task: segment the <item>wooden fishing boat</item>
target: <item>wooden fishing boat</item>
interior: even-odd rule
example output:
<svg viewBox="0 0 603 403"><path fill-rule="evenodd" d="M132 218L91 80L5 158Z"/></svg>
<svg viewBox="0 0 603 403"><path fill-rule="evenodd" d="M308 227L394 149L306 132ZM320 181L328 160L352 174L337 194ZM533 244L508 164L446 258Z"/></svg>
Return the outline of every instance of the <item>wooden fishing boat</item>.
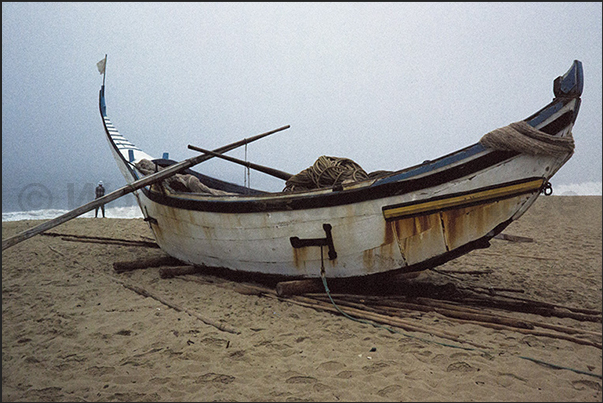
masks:
<svg viewBox="0 0 603 403"><path fill-rule="evenodd" d="M477 143L436 159L360 181L337 183L333 187L289 192L263 192L210 177L188 168L179 173L193 179L209 192L201 192L167 186L165 181L138 188L134 194L160 248L168 254L184 262L239 271L299 278L352 278L421 271L434 267L478 248L488 247L491 239L524 214L539 196L551 190L549 180L572 156L574 148L572 129L578 113L583 85L582 63L576 60L565 74L556 78L553 84L554 100L540 110L523 120L485 134ZM138 183L147 173L140 163L151 161L155 170L175 165L175 161L150 156L129 141L117 131L107 115L103 81L99 98L99 105L107 139L118 166L128 183ZM231 150L234 146L207 152L207 158Z"/></svg>

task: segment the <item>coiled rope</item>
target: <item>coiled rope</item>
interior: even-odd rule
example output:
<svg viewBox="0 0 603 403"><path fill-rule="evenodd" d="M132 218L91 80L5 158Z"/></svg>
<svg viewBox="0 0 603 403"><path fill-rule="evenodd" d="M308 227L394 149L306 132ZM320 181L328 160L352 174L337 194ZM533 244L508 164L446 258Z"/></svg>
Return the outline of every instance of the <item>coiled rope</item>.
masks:
<svg viewBox="0 0 603 403"><path fill-rule="evenodd" d="M345 182L354 182L369 179L369 176L362 167L351 159L345 158L326 156L323 155L317 159L312 166L291 177L286 183L283 192L287 192L320 188L330 187L341 184Z"/></svg>

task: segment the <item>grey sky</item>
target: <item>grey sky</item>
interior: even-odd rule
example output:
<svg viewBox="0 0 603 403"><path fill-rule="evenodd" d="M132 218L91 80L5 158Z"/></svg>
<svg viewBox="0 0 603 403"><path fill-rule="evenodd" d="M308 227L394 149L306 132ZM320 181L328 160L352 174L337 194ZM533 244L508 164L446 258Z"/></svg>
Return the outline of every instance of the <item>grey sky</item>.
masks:
<svg viewBox="0 0 603 403"><path fill-rule="evenodd" d="M210 149L288 124L291 128L248 146L248 160L295 174L311 165L321 154L351 158L368 171L401 169L475 143L488 131L527 117L553 99L552 79L566 72L575 58L584 62L585 82L582 107L574 131L577 152L552 180L553 185L602 180L602 24L601 3L2 3L2 172L3 200L29 183L40 182L64 193L70 184L109 182L114 189L124 185L104 137L98 110L98 91L103 81L95 65L108 53L106 84L107 112L120 133L147 152L159 158L164 151L177 160L194 156L188 144ZM196 167L200 172L243 184L244 168L228 162L212 160ZM250 185L279 191L284 182L253 171ZM244 159L243 147L228 154Z"/></svg>

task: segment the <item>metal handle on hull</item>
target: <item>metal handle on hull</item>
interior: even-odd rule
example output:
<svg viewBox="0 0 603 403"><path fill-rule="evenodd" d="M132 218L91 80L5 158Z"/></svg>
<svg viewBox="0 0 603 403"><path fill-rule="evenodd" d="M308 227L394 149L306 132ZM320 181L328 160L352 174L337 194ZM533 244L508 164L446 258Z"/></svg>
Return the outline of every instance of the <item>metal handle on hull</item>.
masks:
<svg viewBox="0 0 603 403"><path fill-rule="evenodd" d="M295 248L300 248L310 246L328 246L329 252L328 250L329 259L333 260L337 258L337 253L335 250L331 233L332 226L329 224L323 224L323 228L326 234L326 238L301 239L298 237L291 237L290 239L291 245Z"/></svg>

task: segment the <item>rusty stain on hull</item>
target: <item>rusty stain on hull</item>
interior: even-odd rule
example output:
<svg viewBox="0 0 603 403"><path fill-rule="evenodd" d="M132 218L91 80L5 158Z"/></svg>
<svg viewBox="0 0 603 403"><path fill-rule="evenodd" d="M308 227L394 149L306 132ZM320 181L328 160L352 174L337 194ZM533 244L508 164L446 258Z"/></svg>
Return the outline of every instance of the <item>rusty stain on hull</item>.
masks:
<svg viewBox="0 0 603 403"><path fill-rule="evenodd" d="M440 214L436 213L423 216L412 217L400 220L394 222L394 227L400 251L407 266L426 259L447 252L444 240L443 231Z"/></svg>
<svg viewBox="0 0 603 403"><path fill-rule="evenodd" d="M399 249L396 242L392 240L393 241L387 244L383 244L376 248L368 249L363 251L363 261L364 267L367 273L371 273L378 272L382 266L386 266L394 268L398 268L401 266L400 262ZM390 224L386 223L386 228Z"/></svg>
<svg viewBox="0 0 603 403"><path fill-rule="evenodd" d="M363 251L363 263L365 267L365 268L369 269L373 267L375 262L374 250L373 249L370 249Z"/></svg>
<svg viewBox="0 0 603 403"><path fill-rule="evenodd" d="M307 259L307 248L292 248L293 254L293 259L295 267L299 269L304 269L305 267L305 263Z"/></svg>
<svg viewBox="0 0 603 403"><path fill-rule="evenodd" d="M446 243L451 250L459 247L478 238L482 237L489 233L496 225L509 219L518 208L522 201L526 197L516 197L518 198L500 200L495 202L477 206L442 212L442 219L445 224L445 231Z"/></svg>
<svg viewBox="0 0 603 403"><path fill-rule="evenodd" d="M520 207L529 197L528 194L515 197L467 207L463 207L419 216L410 217L388 222L386 226L384 238L388 241L394 234L406 265L410 265L427 260L458 248L483 237L489 233L499 224L511 218Z"/></svg>

